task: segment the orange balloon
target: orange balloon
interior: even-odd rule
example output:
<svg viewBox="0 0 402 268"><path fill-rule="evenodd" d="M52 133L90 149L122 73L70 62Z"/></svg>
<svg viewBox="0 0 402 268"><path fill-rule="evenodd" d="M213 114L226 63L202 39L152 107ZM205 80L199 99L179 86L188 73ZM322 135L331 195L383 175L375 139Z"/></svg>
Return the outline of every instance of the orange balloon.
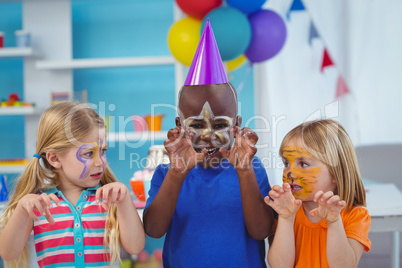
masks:
<svg viewBox="0 0 402 268"><path fill-rule="evenodd" d="M175 22L170 29L168 35L168 45L171 52L176 59L183 64L187 66L190 66L196 51L200 38L201 21L190 17L186 17Z"/></svg>

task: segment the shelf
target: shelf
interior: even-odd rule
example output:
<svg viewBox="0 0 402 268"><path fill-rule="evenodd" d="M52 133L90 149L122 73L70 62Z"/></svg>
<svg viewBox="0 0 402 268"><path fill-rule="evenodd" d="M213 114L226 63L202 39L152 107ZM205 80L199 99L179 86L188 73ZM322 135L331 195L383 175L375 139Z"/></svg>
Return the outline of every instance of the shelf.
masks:
<svg viewBox="0 0 402 268"><path fill-rule="evenodd" d="M34 107L1 107L0 110L0 116L7 115L28 115L41 114L43 111L43 109L39 109Z"/></svg>
<svg viewBox="0 0 402 268"><path fill-rule="evenodd" d="M160 140L162 141L167 139L167 131L163 131L159 132L127 132L109 133L108 136L108 142L125 141L131 141L152 140Z"/></svg>
<svg viewBox="0 0 402 268"><path fill-rule="evenodd" d="M0 165L0 174L15 174L22 173L24 170L26 166L27 165Z"/></svg>
<svg viewBox="0 0 402 268"><path fill-rule="evenodd" d="M139 57L117 58L79 59L75 59L67 61L36 61L36 68L42 70L56 70L73 69L96 68L119 67L135 66L160 65L171 65L175 64L175 59L171 56L163 56L159 57Z"/></svg>
<svg viewBox="0 0 402 268"><path fill-rule="evenodd" d="M2 47L4 48L0 48L0 57L20 57L29 56L33 55L33 51L32 48L28 47Z"/></svg>

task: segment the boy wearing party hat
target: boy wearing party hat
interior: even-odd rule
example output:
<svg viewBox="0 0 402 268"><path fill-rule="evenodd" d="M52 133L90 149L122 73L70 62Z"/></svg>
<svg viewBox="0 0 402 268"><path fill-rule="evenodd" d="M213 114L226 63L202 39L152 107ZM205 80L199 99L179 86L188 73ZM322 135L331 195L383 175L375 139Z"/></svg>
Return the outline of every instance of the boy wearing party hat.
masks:
<svg viewBox="0 0 402 268"><path fill-rule="evenodd" d="M176 128L169 130L167 139L164 144L169 156L170 164L158 166L152 179L149 195L143 216L145 231L149 236L159 238L166 234L163 252L163 264L165 268L174 267L242 267L266 267L264 241L270 231L273 220L273 211L263 202L263 196L267 196L270 188L265 170L259 159L254 156L257 150L255 146L258 136L249 128L241 128L241 117L237 115L237 93L228 81L209 21L207 21L201 39L184 85L179 93L178 106L179 115L176 119Z"/></svg>

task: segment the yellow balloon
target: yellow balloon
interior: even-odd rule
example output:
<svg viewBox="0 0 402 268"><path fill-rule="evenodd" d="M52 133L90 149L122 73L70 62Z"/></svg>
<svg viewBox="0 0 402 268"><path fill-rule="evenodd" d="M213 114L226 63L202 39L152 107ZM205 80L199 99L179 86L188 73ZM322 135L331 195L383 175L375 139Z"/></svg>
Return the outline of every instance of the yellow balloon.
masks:
<svg viewBox="0 0 402 268"><path fill-rule="evenodd" d="M200 39L200 33L201 25L202 21L190 17L186 17L174 23L170 29L168 35L168 45L171 52L176 59L180 62L185 65L190 66L192 62L194 56Z"/></svg>
<svg viewBox="0 0 402 268"><path fill-rule="evenodd" d="M231 61L227 61L227 72L230 72L236 69L242 65L247 61L247 59L244 54L243 54L239 56L239 57L232 60Z"/></svg>

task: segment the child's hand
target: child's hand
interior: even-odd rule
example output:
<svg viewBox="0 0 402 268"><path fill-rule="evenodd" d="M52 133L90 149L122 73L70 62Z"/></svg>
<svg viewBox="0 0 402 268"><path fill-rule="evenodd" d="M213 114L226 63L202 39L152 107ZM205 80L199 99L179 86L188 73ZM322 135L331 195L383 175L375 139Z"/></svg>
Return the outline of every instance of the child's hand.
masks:
<svg viewBox="0 0 402 268"><path fill-rule="evenodd" d="M249 128L245 127L246 128L241 129L237 126L236 126L229 131L235 132L235 140L234 144L230 150L225 150L224 148L220 148L220 153L237 169L243 170L248 169L252 167L252 161L254 156L258 149L255 146L258 140L258 135L253 131Z"/></svg>
<svg viewBox="0 0 402 268"><path fill-rule="evenodd" d="M171 166L170 167L173 171L178 172L185 172L190 170L204 159L206 152L205 147L199 154L195 151L192 145L192 138L195 134L189 131L184 131L181 127L177 127L169 130L168 135L168 139L163 143L168 153Z"/></svg>
<svg viewBox="0 0 402 268"><path fill-rule="evenodd" d="M314 197L314 202L318 202L318 207L310 211L310 215L313 217L317 216L321 218L326 219L327 223L331 223L334 222L340 218L340 213L342 209L346 206L346 202L340 199L339 195L334 195L333 191L329 191L325 193L322 191L318 191Z"/></svg>
<svg viewBox="0 0 402 268"><path fill-rule="evenodd" d="M284 183L283 188L278 185L273 186L271 191L270 191L268 196L264 198L265 203L272 207L278 214L284 218L289 218L295 215L299 209L302 203L301 200L296 200L291 192L291 188L288 183ZM273 200L269 199L270 196Z"/></svg>
<svg viewBox="0 0 402 268"><path fill-rule="evenodd" d="M95 199L96 197L96 202L99 203L101 198L102 198L102 207L106 210L108 210L110 205L123 201L126 196L130 197L129 200L132 200L131 199L128 188L123 184L119 182L112 182L114 183L109 183L97 189Z"/></svg>
<svg viewBox="0 0 402 268"><path fill-rule="evenodd" d="M38 221L40 220L38 216L34 213L34 210L38 211L41 215L45 216L46 220L52 225L56 223L55 222L52 216L49 211L49 209L52 205L51 200L53 200L54 201L56 205L60 205L60 202L54 193L48 195L45 193L43 193L39 195L37 194L29 194L24 196L19 202L21 206L28 214L33 220Z"/></svg>

